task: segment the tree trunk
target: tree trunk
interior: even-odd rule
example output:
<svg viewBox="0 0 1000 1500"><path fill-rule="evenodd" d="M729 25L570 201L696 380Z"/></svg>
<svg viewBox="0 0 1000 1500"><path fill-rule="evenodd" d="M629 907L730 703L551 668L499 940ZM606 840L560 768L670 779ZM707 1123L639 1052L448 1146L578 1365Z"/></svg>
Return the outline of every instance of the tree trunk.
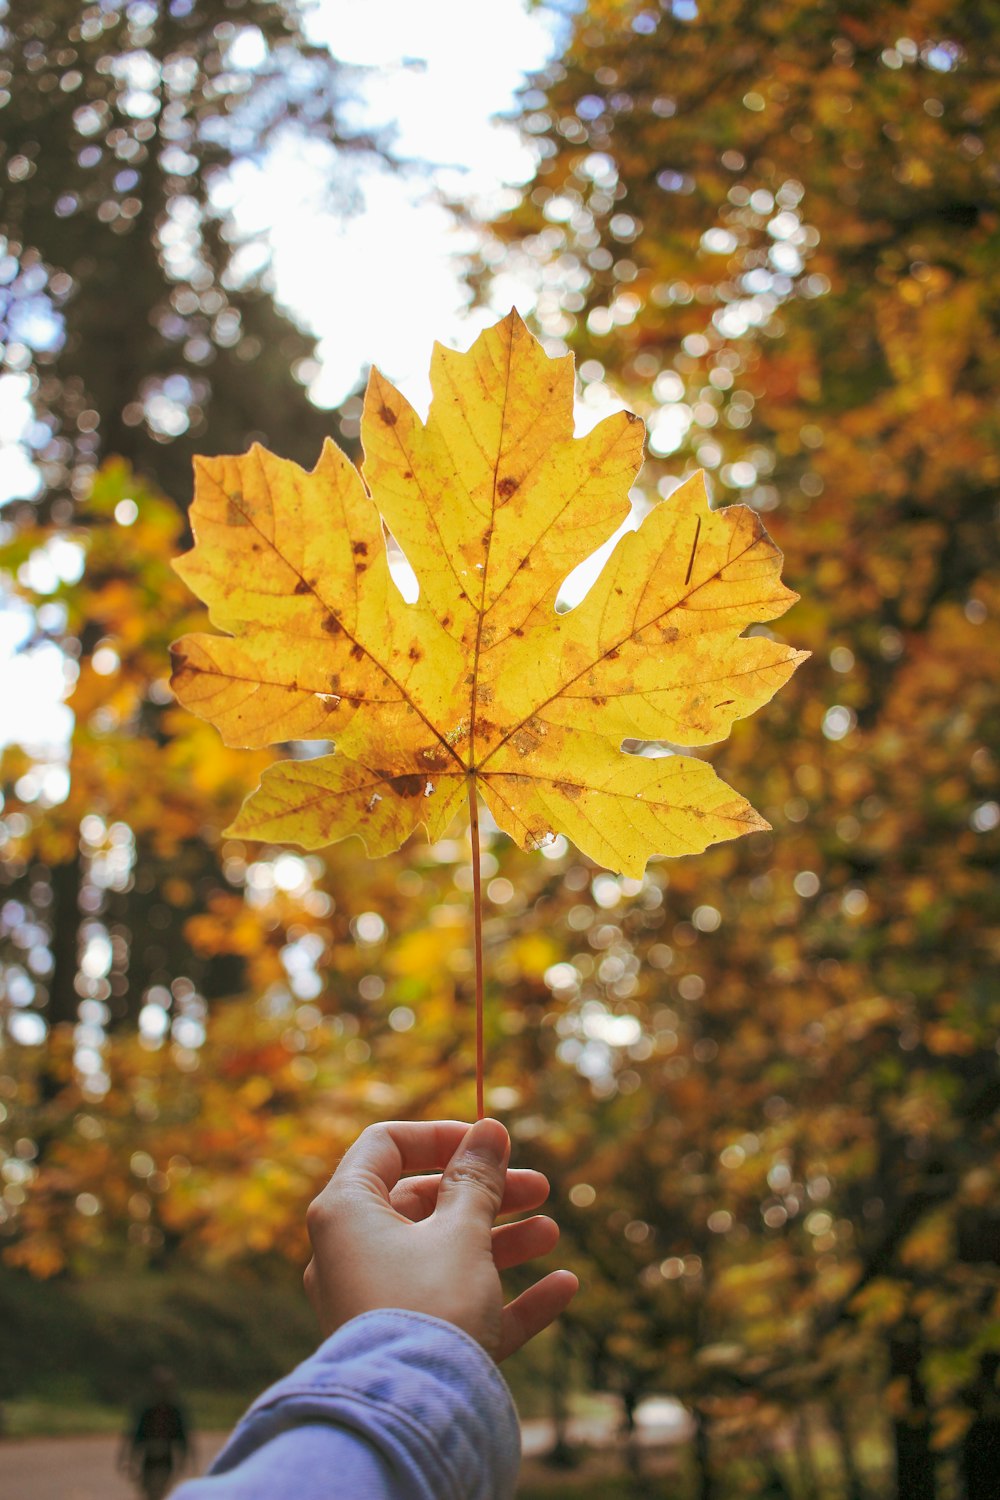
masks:
<svg viewBox="0 0 1000 1500"><path fill-rule="evenodd" d="M930 1445L931 1429L926 1419L905 1419L894 1422L894 1441L896 1464L896 1494L899 1500L937 1500L935 1461ZM994 1483L992 1494L995 1500L996 1488Z"/></svg>
<svg viewBox="0 0 1000 1500"><path fill-rule="evenodd" d="M554 1440L552 1448L546 1457L546 1462L554 1467L569 1468L574 1465L574 1456L567 1438L566 1392L568 1384L569 1349L565 1329L560 1322L555 1329L552 1351L551 1377L549 1386L550 1406L554 1431Z"/></svg>
<svg viewBox="0 0 1000 1500"><path fill-rule="evenodd" d="M906 1415L896 1419L893 1424L896 1467L896 1492L900 1500L937 1500L936 1460L931 1445L932 1432L925 1393L920 1373L921 1346L918 1327L904 1324L890 1340L889 1351L890 1374L894 1378L905 1377L909 1385L909 1409Z"/></svg>
<svg viewBox="0 0 1000 1500"><path fill-rule="evenodd" d="M800 1408L795 1417L794 1426L796 1458L800 1481L800 1492L804 1500L817 1500L819 1493L818 1478L814 1464L810 1436L810 1426L805 1410Z"/></svg>
<svg viewBox="0 0 1000 1500"><path fill-rule="evenodd" d="M976 1381L968 1393L975 1415L963 1441L960 1460L963 1500L995 1500L1000 1490L1000 1396L997 1389L1000 1384L1000 1354L990 1353L982 1357Z"/></svg>
<svg viewBox="0 0 1000 1500"><path fill-rule="evenodd" d="M763 1482L760 1492L761 1500L794 1500L793 1493L776 1458L772 1457L764 1463Z"/></svg>
<svg viewBox="0 0 1000 1500"><path fill-rule="evenodd" d="M710 1452L710 1438L707 1420L701 1409L695 1408L695 1420L694 1449L696 1465L696 1500L715 1500L715 1491L711 1469Z"/></svg>
<svg viewBox="0 0 1000 1500"><path fill-rule="evenodd" d="M841 1402L833 1400L828 1407L830 1427L836 1443L844 1477L844 1489L846 1500L866 1500L867 1489L856 1461L854 1443L846 1413Z"/></svg>
<svg viewBox="0 0 1000 1500"><path fill-rule="evenodd" d="M964 1486L961 1492L964 1500L995 1500L1000 1490L1000 1416L995 1415L978 1417L969 1429L963 1442L961 1458L961 1467Z"/></svg>
<svg viewBox="0 0 1000 1500"><path fill-rule="evenodd" d="M50 1028L63 1023L75 1024L78 1017L79 997L75 987L78 965L79 898L81 874L81 859L78 853L73 858L51 867L52 906L51 911L52 930L51 951L53 969L49 986L49 998L46 1015Z"/></svg>

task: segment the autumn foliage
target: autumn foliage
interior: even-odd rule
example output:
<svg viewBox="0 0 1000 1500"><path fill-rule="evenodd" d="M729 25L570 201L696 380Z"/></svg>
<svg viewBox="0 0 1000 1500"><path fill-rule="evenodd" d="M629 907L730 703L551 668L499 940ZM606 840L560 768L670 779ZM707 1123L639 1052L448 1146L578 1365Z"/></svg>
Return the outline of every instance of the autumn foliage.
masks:
<svg viewBox="0 0 1000 1500"><path fill-rule="evenodd" d="M769 706L699 755L773 827L621 878L557 842L540 855L485 827L482 860L491 1108L509 1118L517 1152L551 1172L564 1240L587 1288L566 1331L575 1370L620 1395L626 1417L647 1391L680 1392L697 1418L702 1493L889 1494L931 1500L959 1466L973 1500L988 1496L999 1356L997 1078L1000 578L996 539L998 321L996 17L978 4L820 8L800 0L706 0L699 8L594 0L572 16L562 58L525 90L519 115L539 171L495 216L475 285L516 268L535 290L534 326L556 361L574 353L584 408L607 415L616 396L645 420L649 453L637 486L657 525L694 498L694 470L706 470L718 525L736 500L768 520L800 599L773 634L813 653ZM295 1257L300 1207L341 1139L374 1114L464 1111L469 1097L470 870L461 826L368 864L354 839L303 857L219 835L269 751L227 750L215 730L161 697L165 643L183 632L216 642L164 560L182 544L180 526L141 533L113 519L123 498L153 517L153 490L118 468L66 527L90 559L83 575L42 596L26 571L18 588L35 606L66 605L65 626L42 624L79 666L70 795L46 811L24 751L4 752L4 970L13 1012L50 1017L58 1035L44 1047L5 1043L5 1255L39 1274L84 1269L96 1259ZM235 453L258 425L272 450L312 465L319 443L289 448L263 414L218 445ZM1 562L12 578L49 539L21 516ZM634 737L693 745L658 722ZM418 571L419 535L406 542L403 496L398 541ZM391 451L391 432L372 427L372 457ZM289 757L271 775L317 764Z"/></svg>

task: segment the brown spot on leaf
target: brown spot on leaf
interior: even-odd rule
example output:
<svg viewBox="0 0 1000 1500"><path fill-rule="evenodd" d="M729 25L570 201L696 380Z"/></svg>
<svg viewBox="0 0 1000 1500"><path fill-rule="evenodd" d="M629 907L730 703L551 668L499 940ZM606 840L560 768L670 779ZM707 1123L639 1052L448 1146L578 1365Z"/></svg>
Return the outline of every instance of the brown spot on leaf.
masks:
<svg viewBox="0 0 1000 1500"><path fill-rule="evenodd" d="M350 655L353 660L358 660L362 659L365 653L363 648L360 644L356 643L351 647Z"/></svg>
<svg viewBox="0 0 1000 1500"><path fill-rule="evenodd" d="M384 404L380 408L379 414L384 423L390 427L394 427L397 422L397 414Z"/></svg>
<svg viewBox="0 0 1000 1500"><path fill-rule="evenodd" d="M519 570L526 569L530 569L531 565L531 561L529 557L526 557L522 559L518 566Z"/></svg>
<svg viewBox="0 0 1000 1500"><path fill-rule="evenodd" d="M423 794L426 783L426 775L417 773L393 777L385 775L384 779L388 781L399 795L403 797L415 797Z"/></svg>
<svg viewBox="0 0 1000 1500"><path fill-rule="evenodd" d="M367 556L368 550L367 543L359 540L354 542L352 546L352 551L355 556Z"/></svg>
<svg viewBox="0 0 1000 1500"><path fill-rule="evenodd" d="M620 650L617 648L613 648L606 653L606 659L613 661L617 660L620 656Z"/></svg>
<svg viewBox="0 0 1000 1500"><path fill-rule="evenodd" d="M322 628L324 632L332 636L335 636L341 633L341 626L338 620L332 615L328 615L322 622Z"/></svg>
<svg viewBox="0 0 1000 1500"><path fill-rule="evenodd" d="M563 781L556 783L556 789L570 800L576 800L581 796L582 789L579 785Z"/></svg>
<svg viewBox="0 0 1000 1500"><path fill-rule="evenodd" d="M294 587L294 595L301 596L310 592L310 587L304 578L299 578Z"/></svg>
<svg viewBox="0 0 1000 1500"><path fill-rule="evenodd" d="M416 645L411 645L408 652L408 656L411 661L416 662L422 659L422 653Z"/></svg>
<svg viewBox="0 0 1000 1500"><path fill-rule="evenodd" d="M520 481L510 476L506 476L499 480L497 486L497 495L501 501L507 501L519 488Z"/></svg>
<svg viewBox="0 0 1000 1500"><path fill-rule="evenodd" d="M663 626L660 632L663 643L671 643L677 640L680 634L679 629L675 626Z"/></svg>
<svg viewBox="0 0 1000 1500"><path fill-rule="evenodd" d="M450 758L442 748L435 747L426 749L422 752L422 758L426 761L429 768L433 770L445 768L448 765Z"/></svg>
<svg viewBox="0 0 1000 1500"><path fill-rule="evenodd" d="M524 633L523 628L519 627L515 627L512 632L515 637L519 638L523 637Z"/></svg>
<svg viewBox="0 0 1000 1500"><path fill-rule="evenodd" d="M529 721L528 725L522 726L515 734L512 741L514 747L520 756L526 757L536 752L541 737L532 731L532 726L535 721Z"/></svg>
<svg viewBox="0 0 1000 1500"><path fill-rule="evenodd" d="M602 708L607 705L607 696L595 696L592 701L595 707Z"/></svg>

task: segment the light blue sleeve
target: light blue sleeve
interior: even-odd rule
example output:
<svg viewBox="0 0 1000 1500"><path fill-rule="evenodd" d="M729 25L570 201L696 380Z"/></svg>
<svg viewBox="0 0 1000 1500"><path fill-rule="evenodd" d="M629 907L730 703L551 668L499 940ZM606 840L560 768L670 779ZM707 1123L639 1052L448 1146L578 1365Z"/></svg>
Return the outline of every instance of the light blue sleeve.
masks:
<svg viewBox="0 0 1000 1500"><path fill-rule="evenodd" d="M512 1500L516 1484L520 1454L519 1427L511 1395L495 1363L473 1339L447 1322L411 1311L387 1310L363 1314L342 1327L296 1370L265 1392L243 1417L205 1477L189 1481L173 1492L173 1500L398 1500Z"/></svg>

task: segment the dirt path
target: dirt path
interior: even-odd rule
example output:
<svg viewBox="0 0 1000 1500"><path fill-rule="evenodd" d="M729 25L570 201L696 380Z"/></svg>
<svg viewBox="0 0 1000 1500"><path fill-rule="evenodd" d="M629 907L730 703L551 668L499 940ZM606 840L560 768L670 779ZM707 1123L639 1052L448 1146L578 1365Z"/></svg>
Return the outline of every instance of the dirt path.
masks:
<svg viewBox="0 0 1000 1500"><path fill-rule="evenodd" d="M118 1445L117 1437L101 1435L90 1437L13 1440L0 1444L0 1500L136 1500L136 1490L115 1468ZM223 1434L198 1434L198 1452L201 1463L207 1465L222 1444Z"/></svg>
<svg viewBox="0 0 1000 1500"><path fill-rule="evenodd" d="M136 1491L115 1468L119 1439L108 1435L8 1440L0 1443L0 1500L136 1500ZM547 1420L532 1420L522 1424L522 1439L525 1461L522 1467L522 1484L545 1482L557 1487L561 1477L538 1461L552 1444L552 1426ZM617 1470L613 1428L599 1421L582 1422L578 1419L570 1423L568 1435L572 1443L592 1445L599 1450L588 1462L587 1472L609 1465ZM225 1433L198 1433L198 1464L206 1468L224 1441ZM561 1482L570 1483L573 1476L564 1475Z"/></svg>

